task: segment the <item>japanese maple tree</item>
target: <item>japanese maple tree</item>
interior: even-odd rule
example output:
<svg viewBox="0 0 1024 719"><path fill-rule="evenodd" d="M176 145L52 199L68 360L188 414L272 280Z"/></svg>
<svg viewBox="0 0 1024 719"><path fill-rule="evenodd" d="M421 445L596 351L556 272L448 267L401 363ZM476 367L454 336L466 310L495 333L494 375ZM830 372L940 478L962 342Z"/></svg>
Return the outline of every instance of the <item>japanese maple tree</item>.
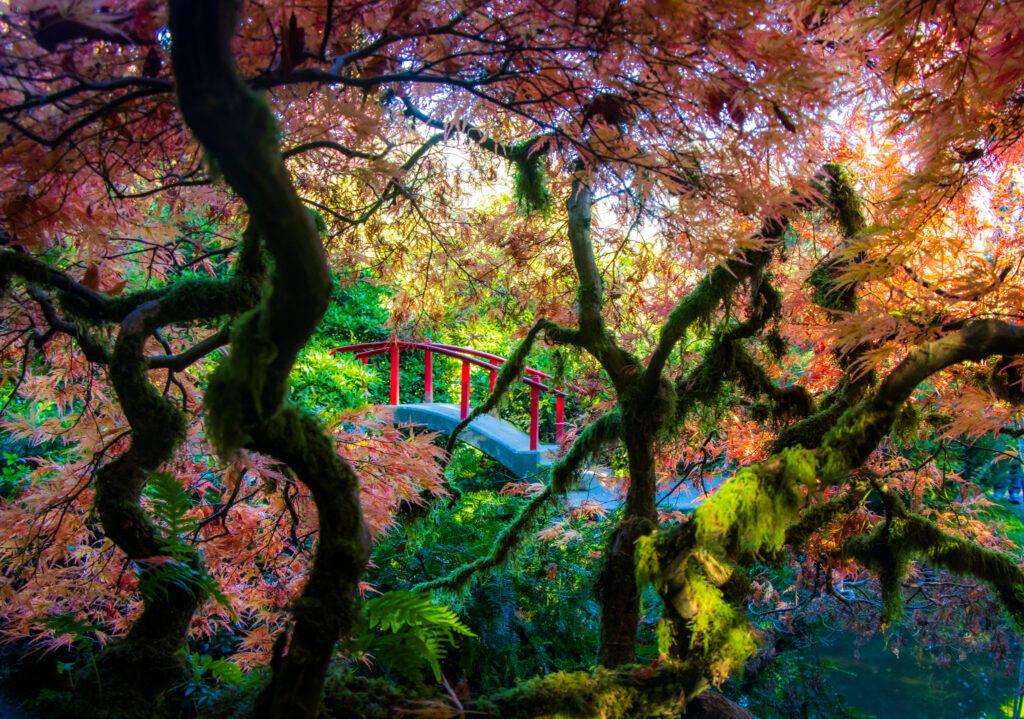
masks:
<svg viewBox="0 0 1024 719"><path fill-rule="evenodd" d="M11 397L44 397L59 409L52 417L4 418L9 431L70 439L78 449L38 470L58 477L3 510L13 545L43 558L32 580L12 564L4 612L17 634L43 626L23 591L53 591L54 613L81 613L124 634L100 655L101 685L130 701L156 707L178 675L186 636L195 623L225 621L236 603L253 621L247 647L276 643L261 711L270 716L315 716L334 644L352 630L373 527L384 527L398 504L439 488L425 444L386 449L380 438L346 447L286 397L289 373L328 305L331 267L377 266L384 279L406 287L397 312L431 315L506 276L534 316L481 412L495 407L539 339L577 350L602 370L610 401L553 467L551 481L510 525L490 555L426 586L456 588L503 562L529 532L541 506L565 491L589 458L620 443L627 453L628 482L622 519L609 538L599 581L602 665L613 668L635 660L639 582L652 581L664 600L663 667L644 673L600 673L586 690L596 699L669 706L722 679L754 649L742 607L745 562L803 544L875 493L885 508L843 536L830 554L855 559L879 574L887 622L900 613L901 581L913 556L987 581L1018 621L1024 577L1015 563L934 520L879 468L877 452L908 402L973 409L951 432L1007 431L1020 395L1019 161L1022 106L1020 19L1011 7L935 3L910 11L904 3L717 3L710 7L667 2L188 2L70 0L3 4L4 55L0 68L3 242L0 264ZM656 492L705 441L709 416L722 424L717 446L734 477L685 522L661 526ZM204 442L223 460L225 496L212 508L178 510L168 471L197 495L216 466ZM992 376L968 389L956 378L966 363L992 364ZM77 567L93 572L109 597L75 593ZM282 586L255 569L282 552ZM308 565L299 548L313 536L307 503L316 508L316 545ZM504 712L530 706L528 692L505 697ZM115 593L139 590L127 616ZM227 345L227 357L210 370L205 357ZM515 203L497 203L511 173ZM210 591L222 604L195 617ZM267 604L292 614L287 630ZM50 377L32 372L34 351ZM65 537L98 536L70 548Z"/></svg>

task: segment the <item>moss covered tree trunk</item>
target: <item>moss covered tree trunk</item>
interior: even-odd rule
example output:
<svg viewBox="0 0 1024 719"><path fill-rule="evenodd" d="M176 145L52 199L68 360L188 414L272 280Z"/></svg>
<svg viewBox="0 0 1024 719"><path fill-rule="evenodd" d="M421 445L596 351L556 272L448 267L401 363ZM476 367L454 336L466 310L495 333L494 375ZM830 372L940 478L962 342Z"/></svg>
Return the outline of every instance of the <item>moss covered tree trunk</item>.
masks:
<svg viewBox="0 0 1024 719"><path fill-rule="evenodd" d="M123 322L110 361L109 376L133 432L129 450L97 471L95 504L106 536L141 566L139 582L152 588L143 594L144 608L125 639L114 643L99 657L97 667L86 667L79 678L88 685L87 692L102 697L106 716L131 716L141 707L148 707L154 716L159 714L164 692L181 678L184 665L182 652L193 614L204 596L198 586L179 583L166 576L165 565L147 566L147 560L166 554L165 540L138 503L149 472L168 460L185 435L185 419L180 411L157 391L149 380L143 352L144 343L157 324L161 309L159 302L149 302L129 314ZM175 558L197 572L201 567L197 552Z"/></svg>
<svg viewBox="0 0 1024 719"><path fill-rule="evenodd" d="M636 540L654 530L657 525L655 498L656 483L653 436L650 430L650 421L622 405L622 438L627 452L630 481L622 519L609 538L597 587L601 614L599 660L603 666L614 667L635 661L637 632L639 623L639 589L636 578L634 551Z"/></svg>
<svg viewBox="0 0 1024 719"><path fill-rule="evenodd" d="M318 512L319 528L318 543L306 586L293 605L294 625L289 636L281 638L274 676L264 695L259 712L269 717L311 719L318 714L325 674L337 640L351 629L354 613L353 598L369 553L369 540L358 499L358 479L352 468L337 455L331 438L314 418L286 402L287 379L296 356L321 320L330 298L330 276L323 247L312 218L297 195L281 156L276 124L268 105L247 87L237 71L230 47L237 20L238 3L233 0L173 0L170 4L172 56L180 105L186 122L221 169L228 184L245 200L254 226L274 264L270 281L259 306L233 323L230 355L211 377L206 395L209 435L222 456L246 447L284 461L310 490Z"/></svg>

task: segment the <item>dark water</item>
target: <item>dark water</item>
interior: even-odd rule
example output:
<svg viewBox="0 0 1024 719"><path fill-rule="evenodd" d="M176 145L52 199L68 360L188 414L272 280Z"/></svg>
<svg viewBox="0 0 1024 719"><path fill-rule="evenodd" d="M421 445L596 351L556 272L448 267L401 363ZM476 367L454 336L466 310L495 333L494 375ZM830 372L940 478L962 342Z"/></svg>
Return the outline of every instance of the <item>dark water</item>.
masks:
<svg viewBox="0 0 1024 719"><path fill-rule="evenodd" d="M954 662L945 668L937 666L934 655L919 647L905 646L898 659L878 635L858 648L852 635L841 634L834 637L829 646L822 644L809 652L809 657L821 662L832 662L839 670L830 673L829 681L855 707L880 719L1005 719L1012 716L1013 697L1017 689L1017 668L1008 677L1004 667L993 667L990 659L980 654L970 655L962 662ZM857 648L860 656L855 658Z"/></svg>

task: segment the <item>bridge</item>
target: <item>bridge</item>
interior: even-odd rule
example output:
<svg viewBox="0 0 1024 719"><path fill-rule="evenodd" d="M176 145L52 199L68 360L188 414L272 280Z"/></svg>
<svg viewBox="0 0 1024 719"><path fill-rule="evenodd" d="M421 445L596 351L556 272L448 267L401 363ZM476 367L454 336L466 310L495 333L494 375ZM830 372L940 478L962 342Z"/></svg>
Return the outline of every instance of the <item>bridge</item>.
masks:
<svg viewBox="0 0 1024 719"><path fill-rule="evenodd" d="M474 368L489 372L489 391L493 392L498 372L507 360L497 355L469 348L429 342L400 341L395 339L337 347L330 350L334 354L351 354L365 365L372 356L388 355L390 371L389 407L396 422L413 424L448 435L470 414L471 372ZM492 415L482 415L473 420L459 435L459 439L494 459L519 478L529 477L542 467L553 464L564 434L566 390L554 385L554 376L528 366L519 380L530 388L530 419L528 433L507 421ZM434 378L433 359L437 354L461 361L459 405L434 401ZM402 351L422 351L424 365L423 402L402 403L399 368L399 358ZM594 467L583 472L583 488L569 493L569 500L576 505L590 498L607 507L617 506L620 500L601 485L600 479L611 474L608 468ZM540 395L547 392L555 397L554 443L540 443ZM702 501L704 493L687 488L661 501L668 509L691 509Z"/></svg>

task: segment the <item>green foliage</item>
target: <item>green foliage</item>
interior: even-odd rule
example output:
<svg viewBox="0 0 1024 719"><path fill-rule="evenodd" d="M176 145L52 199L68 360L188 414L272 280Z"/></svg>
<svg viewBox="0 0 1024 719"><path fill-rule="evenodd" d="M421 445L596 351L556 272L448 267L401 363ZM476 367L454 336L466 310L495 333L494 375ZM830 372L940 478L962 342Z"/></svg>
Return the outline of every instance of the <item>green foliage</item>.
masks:
<svg viewBox="0 0 1024 719"><path fill-rule="evenodd" d="M31 463L23 459L16 453L5 451L0 455L0 498L10 499L21 489L33 467Z"/></svg>
<svg viewBox="0 0 1024 719"><path fill-rule="evenodd" d="M167 555L166 560L158 563L147 562L139 568L138 586L140 593L147 597L167 597L167 585L175 585L195 595L209 595L234 614L230 602L221 590L216 580L196 557L195 550L188 535L194 534L199 529L199 521L186 516L192 505L192 500L173 474L162 472L148 472L146 492L151 501L151 508L155 524L163 531L162 548Z"/></svg>
<svg viewBox="0 0 1024 719"><path fill-rule="evenodd" d="M225 659L218 659L206 654L185 652L187 679L176 688L185 700L192 702L197 709L201 709L227 687L237 688L259 681L261 672L244 673L235 663Z"/></svg>
<svg viewBox="0 0 1024 719"><path fill-rule="evenodd" d="M428 592L414 592L398 590L389 592L365 601L362 617L365 623L355 634L348 646L351 651L371 655L388 665L407 680L417 684L423 684L423 663L429 666L437 683L442 679L440 662L444 659L448 648L456 643L457 636L476 637L450 608L433 603Z"/></svg>
<svg viewBox="0 0 1024 719"><path fill-rule="evenodd" d="M454 606L479 639L462 643L447 662L455 670L472 677L473 685L494 689L515 683L520 677L536 673L586 668L595 662L598 647L597 604L592 595L594 563L592 557L601 550L609 523L581 517L562 521L562 532L548 544L527 539L512 563L492 571L455 596L447 593L441 595ZM430 514L403 535L395 534L377 545L368 580L382 588L399 588L448 573L470 559L487 554L502 531L515 516L527 500L486 491L465 491L455 504L434 506ZM657 618L652 616L644 626L641 653L654 655L653 638L649 628ZM659 605L655 597L649 597L649 612L656 612Z"/></svg>
<svg viewBox="0 0 1024 719"><path fill-rule="evenodd" d="M307 347L299 354L290 376L291 398L296 402L312 410L324 409L328 411L358 407L364 405L370 397L368 386L378 381L378 373L347 355L336 355L318 347Z"/></svg>
<svg viewBox="0 0 1024 719"><path fill-rule="evenodd" d="M43 622L43 626L54 631L57 636L72 636L72 646L81 651L94 649L99 647L99 641L95 635L98 632L107 631L102 625L91 624L77 619L74 614L62 614L46 617Z"/></svg>
<svg viewBox="0 0 1024 719"><path fill-rule="evenodd" d="M332 289L330 303L315 333L311 338L308 347L324 349L358 343L378 341L387 339L390 302L394 292L391 287L362 278L335 274L332 278Z"/></svg>
<svg viewBox="0 0 1024 719"><path fill-rule="evenodd" d="M497 490L509 482L516 479L508 470L495 460L470 445L460 444L455 447L445 472L449 482L461 492L485 490Z"/></svg>
<svg viewBox="0 0 1024 719"><path fill-rule="evenodd" d="M960 474L962 478L986 488L1006 486L1010 483L1012 478L1020 473L1020 459L1016 458L1017 450L1015 441L1003 435L985 434L959 446L950 468Z"/></svg>

